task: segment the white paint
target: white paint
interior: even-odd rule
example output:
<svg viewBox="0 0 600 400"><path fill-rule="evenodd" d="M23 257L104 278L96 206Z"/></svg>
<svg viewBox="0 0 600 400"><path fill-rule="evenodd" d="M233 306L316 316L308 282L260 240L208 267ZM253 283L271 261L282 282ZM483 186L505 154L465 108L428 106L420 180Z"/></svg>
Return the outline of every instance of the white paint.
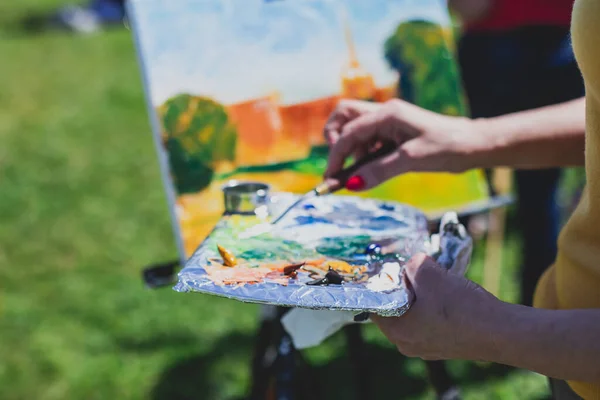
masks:
<svg viewBox="0 0 600 400"><path fill-rule="evenodd" d="M400 287L400 279L401 267L399 263L395 262L390 262L388 263L384 263L381 270L379 274L372 277L368 280L366 285L367 289L377 292L386 292L394 290Z"/></svg>

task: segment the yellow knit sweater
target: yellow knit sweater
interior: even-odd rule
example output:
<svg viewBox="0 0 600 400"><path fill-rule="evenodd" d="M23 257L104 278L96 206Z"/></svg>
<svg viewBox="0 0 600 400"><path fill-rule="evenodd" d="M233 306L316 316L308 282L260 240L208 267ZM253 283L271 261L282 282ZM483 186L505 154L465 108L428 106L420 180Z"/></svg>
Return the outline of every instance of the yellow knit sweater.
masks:
<svg viewBox="0 0 600 400"><path fill-rule="evenodd" d="M567 309L600 308L600 0L577 0L574 6L571 31L574 50L586 84L586 162L587 186L577 209L561 233L559 240L559 249L556 262L544 275L538 285L535 301L535 307L554 309ZM600 400L600 381L595 384L577 382L568 382L573 390L585 399Z"/></svg>

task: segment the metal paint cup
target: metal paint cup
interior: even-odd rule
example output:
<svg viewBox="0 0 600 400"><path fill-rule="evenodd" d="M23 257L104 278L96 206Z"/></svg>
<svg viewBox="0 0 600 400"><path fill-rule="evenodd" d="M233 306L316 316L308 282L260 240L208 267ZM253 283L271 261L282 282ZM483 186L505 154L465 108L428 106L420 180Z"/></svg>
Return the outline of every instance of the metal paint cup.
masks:
<svg viewBox="0 0 600 400"><path fill-rule="evenodd" d="M260 182L242 182L233 180L225 184L222 188L224 195L225 214L255 214L257 209L268 207L270 186Z"/></svg>

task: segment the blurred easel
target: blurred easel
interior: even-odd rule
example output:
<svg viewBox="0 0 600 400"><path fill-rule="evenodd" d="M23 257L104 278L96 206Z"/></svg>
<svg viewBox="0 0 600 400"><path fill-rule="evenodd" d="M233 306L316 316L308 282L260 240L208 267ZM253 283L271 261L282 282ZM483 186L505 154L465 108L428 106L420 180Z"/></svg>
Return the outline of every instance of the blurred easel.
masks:
<svg viewBox="0 0 600 400"><path fill-rule="evenodd" d="M485 250L483 278L482 286L497 297L500 291L501 272L507 209L506 207L500 207L491 210L488 219L488 230ZM492 178L492 184L498 195L508 195L511 189L512 183L512 170L508 168L497 168L493 171Z"/></svg>

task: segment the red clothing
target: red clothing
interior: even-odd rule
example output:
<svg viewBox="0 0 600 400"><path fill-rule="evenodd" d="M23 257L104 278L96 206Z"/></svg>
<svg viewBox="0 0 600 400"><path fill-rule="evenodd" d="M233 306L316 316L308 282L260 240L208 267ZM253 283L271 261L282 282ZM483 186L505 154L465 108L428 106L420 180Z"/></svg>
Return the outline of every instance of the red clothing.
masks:
<svg viewBox="0 0 600 400"><path fill-rule="evenodd" d="M566 27L570 26L571 16L574 0L494 0L494 4L488 16L482 20L472 24L467 25L467 31L498 30L504 30L513 29L525 26L539 25L562 26Z"/></svg>

